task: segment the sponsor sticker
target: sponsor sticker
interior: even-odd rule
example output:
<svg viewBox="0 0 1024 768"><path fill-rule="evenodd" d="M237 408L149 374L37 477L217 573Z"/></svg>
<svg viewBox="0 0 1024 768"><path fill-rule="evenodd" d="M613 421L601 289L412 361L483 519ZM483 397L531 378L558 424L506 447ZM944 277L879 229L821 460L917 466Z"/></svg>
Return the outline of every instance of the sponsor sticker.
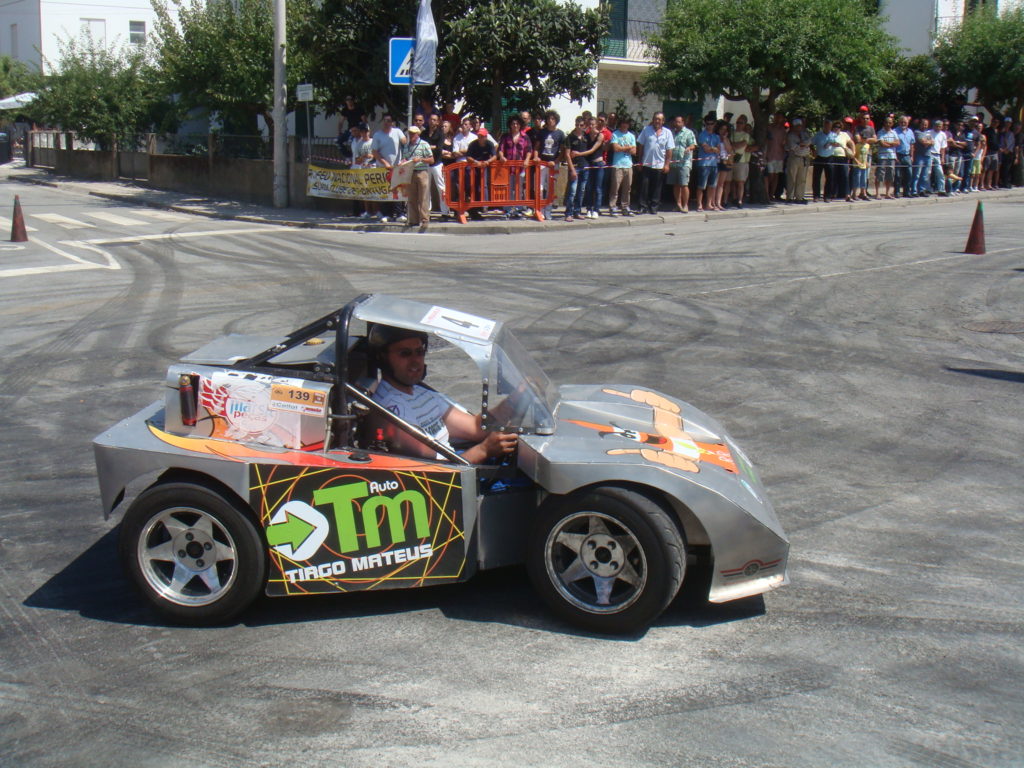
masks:
<svg viewBox="0 0 1024 768"><path fill-rule="evenodd" d="M271 387L270 404L271 410L299 413L305 415L324 416L326 407L326 393L289 384L275 383Z"/></svg>
<svg viewBox="0 0 1024 768"><path fill-rule="evenodd" d="M422 319L421 323L438 329L452 331L465 336L486 340L490 337L496 325L495 321L458 311L438 306L433 306Z"/></svg>

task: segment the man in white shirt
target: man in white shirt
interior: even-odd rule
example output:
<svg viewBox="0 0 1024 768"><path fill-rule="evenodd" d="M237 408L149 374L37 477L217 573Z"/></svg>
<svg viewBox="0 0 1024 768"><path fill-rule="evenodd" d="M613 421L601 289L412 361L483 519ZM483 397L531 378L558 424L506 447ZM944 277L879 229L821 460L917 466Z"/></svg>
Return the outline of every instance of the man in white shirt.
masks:
<svg viewBox="0 0 1024 768"><path fill-rule="evenodd" d="M464 411L439 393L421 385L426 372L427 334L421 331L374 324L368 332L368 346L383 376L373 395L374 400L402 419L416 426L442 445L450 449L449 438L479 441L461 454L469 462L477 464L512 453L517 446L517 436L512 433L483 431L481 416ZM435 458L435 452L405 432L387 424L385 438L402 453Z"/></svg>

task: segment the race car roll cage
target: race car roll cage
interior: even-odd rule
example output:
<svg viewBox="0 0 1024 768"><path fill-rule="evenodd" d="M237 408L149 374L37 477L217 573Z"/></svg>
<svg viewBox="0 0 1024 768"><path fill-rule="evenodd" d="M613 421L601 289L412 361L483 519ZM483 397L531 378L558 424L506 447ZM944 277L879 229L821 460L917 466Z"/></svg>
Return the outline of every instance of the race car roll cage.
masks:
<svg viewBox="0 0 1024 768"><path fill-rule="evenodd" d="M232 368L286 377L295 377L295 369L270 364L272 359L320 335L333 331L335 335L334 362L315 362L311 371L304 371L303 375L313 380L332 383L332 399L327 419L327 431L324 442L325 451L331 449L335 440L341 445L348 446L351 442L353 427L362 416L354 412L353 404L357 403L406 432L449 461L461 465L472 464L447 446L440 443L416 426L405 421L373 400L368 393L348 380L349 370L349 357L365 339L361 337L353 348L349 348L349 330L354 312L363 303L372 298L373 294L362 294L341 308L335 310L291 333L281 342L255 355L235 362Z"/></svg>

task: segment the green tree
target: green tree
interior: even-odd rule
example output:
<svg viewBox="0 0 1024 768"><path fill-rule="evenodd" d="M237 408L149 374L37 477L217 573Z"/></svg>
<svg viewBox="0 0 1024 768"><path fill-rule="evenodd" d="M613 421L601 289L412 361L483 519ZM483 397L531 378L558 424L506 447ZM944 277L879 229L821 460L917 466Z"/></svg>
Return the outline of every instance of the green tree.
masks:
<svg viewBox="0 0 1024 768"><path fill-rule="evenodd" d="M983 5L965 16L962 22L949 28L940 36L934 53L941 69L956 86L966 89L977 88L978 100L991 112L1011 112L1018 117L1024 107L1024 6L1019 5L1006 9L999 13L990 5Z"/></svg>
<svg viewBox="0 0 1024 768"><path fill-rule="evenodd" d="M881 90L886 63L894 58L893 40L883 31L877 15L867 13L861 0L669 0L661 31L651 39L658 61L647 77L647 88L671 97L691 99L720 95L749 102L758 144L764 140L770 115L782 95L796 93L824 104L858 105L869 101Z"/></svg>
<svg viewBox="0 0 1024 768"><path fill-rule="evenodd" d="M465 12L444 19L446 51L439 67L439 83L444 93L462 98L470 109L479 114L490 114L492 127L499 128L502 122L502 99L512 109L538 109L547 107L553 95L566 95L573 100L580 100L591 95L596 84L591 72L596 68L601 50L601 41L608 31L607 11L603 9L584 10L574 3L561 3L556 0L491 0L483 3L468 3Z"/></svg>
<svg viewBox="0 0 1024 768"><path fill-rule="evenodd" d="M164 101L144 48L128 45L118 48L105 48L87 36L76 40L69 40L60 44L60 55L53 74L46 77L30 112L41 122L75 132L84 139L93 141L106 149L113 138L123 142L138 133L150 129Z"/></svg>
<svg viewBox="0 0 1024 768"><path fill-rule="evenodd" d="M35 89L37 83L37 76L28 69L24 63L4 54L0 59L0 99Z"/></svg>
<svg viewBox="0 0 1024 768"><path fill-rule="evenodd" d="M928 55L920 55L907 58L899 57L891 64L882 90L873 105L877 113L904 113L914 116L934 116L945 115L950 104L954 103L956 93L941 72L934 58Z"/></svg>
<svg viewBox="0 0 1024 768"><path fill-rule="evenodd" d="M155 32L157 54L162 84L167 93L176 94L177 103L184 109L203 108L220 113L227 131L248 134L257 133L257 116L261 116L270 127L273 123L273 0L234 0L230 2L218 2L170 0L177 8L177 20L166 0L152 0L157 17ZM303 80L306 70L302 48L294 43L293 21L307 18L312 12L312 0L287 0L288 29L288 108L294 108L294 86Z"/></svg>
<svg viewBox="0 0 1024 768"><path fill-rule="evenodd" d="M437 84L422 91L437 99L463 100L470 111L491 117L492 124L499 123L503 107L536 109L547 107L554 96L567 95L574 100L590 96L595 84L591 73L600 57L600 42L607 29L607 12L604 8L584 10L574 3L549 0L433 0L433 10L439 38ZM322 88L321 95L329 109L350 94L368 108L380 104L395 114L404 115L408 89L389 85L387 74L387 40L394 36L414 36L416 9L413 3L402 6L371 0L324 0L315 13L301 24L297 42L309 52L311 79Z"/></svg>

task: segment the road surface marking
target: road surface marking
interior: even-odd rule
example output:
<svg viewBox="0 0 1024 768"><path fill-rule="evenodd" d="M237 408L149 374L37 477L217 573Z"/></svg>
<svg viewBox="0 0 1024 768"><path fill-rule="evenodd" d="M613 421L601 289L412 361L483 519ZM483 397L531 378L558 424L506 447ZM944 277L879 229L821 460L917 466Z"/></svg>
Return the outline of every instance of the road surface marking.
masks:
<svg viewBox="0 0 1024 768"><path fill-rule="evenodd" d="M112 224L123 226L142 226L150 223L137 219L133 219L116 214L104 211L98 211L94 212L86 212L86 215L99 220Z"/></svg>
<svg viewBox="0 0 1024 768"><path fill-rule="evenodd" d="M40 214L30 214L30 216L36 219L60 226L66 229L89 228L94 228L95 225L55 213L44 213Z"/></svg>
<svg viewBox="0 0 1024 768"><path fill-rule="evenodd" d="M298 230L291 228L282 228L272 225L261 225L227 229L153 234L118 237L98 238L79 241L60 241L66 245L112 245L124 243L135 243L153 240L179 239L240 234L270 234L293 233Z"/></svg>
<svg viewBox="0 0 1024 768"><path fill-rule="evenodd" d="M87 260L40 240L31 241L71 261L72 263L39 267L19 268L0 270L0 278L14 277L93 269L120 270L121 266L111 254L97 247L83 243L71 243L78 247L94 252L103 257L104 263L98 263Z"/></svg>
<svg viewBox="0 0 1024 768"><path fill-rule="evenodd" d="M142 215L159 220L174 221L194 220L194 217L187 214L180 213L161 210L149 209L139 209L134 212Z"/></svg>

